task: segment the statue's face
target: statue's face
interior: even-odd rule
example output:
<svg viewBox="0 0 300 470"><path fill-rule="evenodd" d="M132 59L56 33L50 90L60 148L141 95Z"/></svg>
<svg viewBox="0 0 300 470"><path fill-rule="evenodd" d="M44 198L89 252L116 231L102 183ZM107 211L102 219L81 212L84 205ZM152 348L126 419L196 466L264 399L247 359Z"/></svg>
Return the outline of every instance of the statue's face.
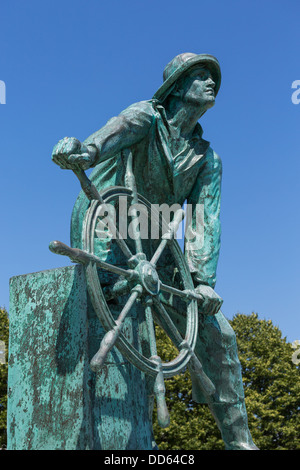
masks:
<svg viewBox="0 0 300 470"><path fill-rule="evenodd" d="M207 109L213 106L215 102L215 94L214 90L215 86L215 82L213 81L212 76L210 72L207 68L203 67L198 67L190 71L187 75L182 78L181 87L182 94L181 92L182 101L186 103L198 105Z"/></svg>

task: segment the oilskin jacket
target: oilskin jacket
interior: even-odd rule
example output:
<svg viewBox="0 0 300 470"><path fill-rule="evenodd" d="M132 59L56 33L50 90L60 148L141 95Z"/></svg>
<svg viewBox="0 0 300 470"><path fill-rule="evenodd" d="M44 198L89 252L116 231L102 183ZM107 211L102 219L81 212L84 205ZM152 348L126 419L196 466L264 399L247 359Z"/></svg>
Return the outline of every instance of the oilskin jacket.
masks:
<svg viewBox="0 0 300 470"><path fill-rule="evenodd" d="M189 241L193 239L192 245L186 243L185 256L196 285L203 282L214 288L216 281L216 273L220 244L220 213L221 161L208 142L202 138L202 128L198 123L191 140L174 138L174 131L167 121L164 107L154 99L133 104L116 117L109 120L106 125L87 139L84 144L97 146L99 157L90 178L99 191L111 186L124 186L126 160L122 151L127 148L131 149L133 156L133 163L138 193L145 197L151 204L178 204L182 206L185 201L191 209L190 232ZM81 244L80 236L82 224L82 217L88 205L85 194L81 193L75 205L72 217L71 236L71 245L79 248ZM204 228L203 236L197 238L197 230ZM198 227L200 219L204 227ZM195 233L195 239L191 234Z"/></svg>

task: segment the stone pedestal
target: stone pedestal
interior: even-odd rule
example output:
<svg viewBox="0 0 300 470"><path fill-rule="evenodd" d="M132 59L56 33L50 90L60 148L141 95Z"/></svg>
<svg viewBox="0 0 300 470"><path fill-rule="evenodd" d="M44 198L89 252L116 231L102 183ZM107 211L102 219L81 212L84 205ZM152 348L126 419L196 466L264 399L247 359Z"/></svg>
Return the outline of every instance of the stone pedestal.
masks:
<svg viewBox="0 0 300 470"><path fill-rule="evenodd" d="M98 373L92 373L89 362L98 349L104 331L90 304L87 292L83 266L77 265L13 277L10 282L10 308L9 312L10 330L8 391L8 450L99 450L135 450L152 448L152 421L149 415L149 402L146 376L123 358L115 347L109 355L105 367ZM141 337L145 339L143 322L138 305L126 320L125 334L141 351Z"/></svg>

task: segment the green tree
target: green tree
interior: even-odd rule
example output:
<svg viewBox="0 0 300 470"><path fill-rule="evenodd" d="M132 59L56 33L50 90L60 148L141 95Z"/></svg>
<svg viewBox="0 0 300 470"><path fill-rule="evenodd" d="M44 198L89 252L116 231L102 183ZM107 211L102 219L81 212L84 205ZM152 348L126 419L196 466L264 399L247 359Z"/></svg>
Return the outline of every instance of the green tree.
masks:
<svg viewBox="0 0 300 470"><path fill-rule="evenodd" d="M249 418L249 425L254 440L259 448L269 450L300 450L300 367L295 365L292 361L293 349L291 344L286 341L278 327L274 326L273 322L259 319L257 313L249 316L243 315L236 315L231 323L236 333L245 389L246 402Z"/></svg>
<svg viewBox="0 0 300 470"><path fill-rule="evenodd" d="M7 416L7 379L8 367L6 361L2 362L6 362L2 364L0 360L0 449L6 445L6 440L7 426L6 422ZM5 308L0 308L0 345L3 341L6 347L6 351L8 351L9 327L8 315ZM4 354L2 352L1 357L4 358Z"/></svg>
<svg viewBox="0 0 300 470"><path fill-rule="evenodd" d="M236 334L242 370L249 421L249 427L256 445L263 450L300 450L300 367L295 365L292 361L293 347L282 336L281 331L269 321L259 319L257 314L247 315L237 314L230 323ZM191 381L187 370L185 373L166 381L166 398L171 417L171 425L165 429L160 429L154 416L154 432L157 443L160 449L207 450L214 450L225 449L220 434L207 406L196 404L192 401L191 390ZM166 360L173 358L176 352L170 341L161 330L157 329L158 345L159 354Z"/></svg>

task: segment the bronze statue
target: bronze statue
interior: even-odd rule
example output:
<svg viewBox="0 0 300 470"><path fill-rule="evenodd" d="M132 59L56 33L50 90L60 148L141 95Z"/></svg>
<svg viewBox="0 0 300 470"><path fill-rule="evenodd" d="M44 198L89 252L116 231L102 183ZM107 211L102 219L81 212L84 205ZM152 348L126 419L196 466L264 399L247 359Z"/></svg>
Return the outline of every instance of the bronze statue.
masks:
<svg viewBox="0 0 300 470"><path fill-rule="evenodd" d="M205 373L214 385L216 392L209 401L198 385L197 371L191 369L193 388L193 398L196 402L208 404L221 432L226 449L256 450L248 428L240 363L238 357L235 333L220 310L222 299L215 293L216 271L220 246L220 198L222 167L221 161L208 142L202 138L203 131L198 121L206 111L213 106L221 84L220 66L216 58L206 54L183 53L177 56L165 67L162 85L150 100L135 103L108 121L106 125L86 139L83 143L74 138L63 138L53 149L52 160L64 169L71 169L79 175L82 171L94 166L90 179L99 192L111 187L123 186L126 178L126 155L130 152L132 159L132 168L138 193L153 204L182 204L186 201L193 209L189 228L194 234L197 229L196 219L197 205L204 208L204 238L201 242L196 240L192 248L187 241L185 248L185 258L194 283L195 291L199 296L199 325L195 353L202 365ZM84 216L89 206L89 201L82 190L73 209L71 232L71 244L73 248L82 249L81 235ZM185 311L179 301L169 298L165 305L168 314L180 332L184 335ZM113 257L109 238L105 244L100 245L97 254L104 261ZM114 262L121 267L123 260L114 254Z"/></svg>

